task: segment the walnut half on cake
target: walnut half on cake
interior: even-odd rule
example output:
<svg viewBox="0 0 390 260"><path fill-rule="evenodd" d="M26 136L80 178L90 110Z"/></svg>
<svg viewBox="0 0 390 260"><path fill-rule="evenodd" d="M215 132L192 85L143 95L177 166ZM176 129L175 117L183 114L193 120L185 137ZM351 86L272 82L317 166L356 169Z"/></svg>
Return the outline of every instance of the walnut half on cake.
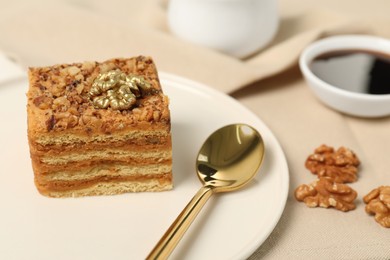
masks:
<svg viewBox="0 0 390 260"><path fill-rule="evenodd" d="M92 195L108 195L128 192L161 191L172 189L172 153L169 102L168 97L164 95L160 85L156 68L151 58L141 56L128 59L113 59L101 63L91 62L59 65L29 69L29 89L27 94L28 132L30 151L36 186L41 194L51 197L72 197Z"/></svg>

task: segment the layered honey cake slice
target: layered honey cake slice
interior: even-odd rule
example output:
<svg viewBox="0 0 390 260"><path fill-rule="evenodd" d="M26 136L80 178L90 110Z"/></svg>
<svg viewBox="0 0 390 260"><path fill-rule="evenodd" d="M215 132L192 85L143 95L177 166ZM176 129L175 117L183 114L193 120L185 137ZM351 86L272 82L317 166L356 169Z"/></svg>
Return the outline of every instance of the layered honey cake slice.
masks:
<svg viewBox="0 0 390 260"><path fill-rule="evenodd" d="M58 65L29 69L29 89L27 94L28 130L28 137L36 187L41 194L51 197L73 197L93 195L110 195L128 192L161 191L172 189L172 154L169 99L164 94L160 85L157 70L151 58L140 56L127 59L114 59L103 62L90 62Z"/></svg>

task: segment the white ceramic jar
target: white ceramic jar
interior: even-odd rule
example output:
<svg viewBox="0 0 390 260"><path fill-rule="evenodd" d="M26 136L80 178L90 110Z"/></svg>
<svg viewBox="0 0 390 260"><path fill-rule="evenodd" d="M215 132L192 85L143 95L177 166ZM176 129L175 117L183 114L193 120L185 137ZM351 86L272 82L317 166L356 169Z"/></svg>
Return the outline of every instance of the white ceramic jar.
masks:
<svg viewBox="0 0 390 260"><path fill-rule="evenodd" d="M268 44L273 38L277 31L279 24L279 20L277 6L277 0L170 0L168 8L168 20L169 26L173 34L182 39L198 44L218 50L225 53L239 58L243 58L254 53Z"/></svg>

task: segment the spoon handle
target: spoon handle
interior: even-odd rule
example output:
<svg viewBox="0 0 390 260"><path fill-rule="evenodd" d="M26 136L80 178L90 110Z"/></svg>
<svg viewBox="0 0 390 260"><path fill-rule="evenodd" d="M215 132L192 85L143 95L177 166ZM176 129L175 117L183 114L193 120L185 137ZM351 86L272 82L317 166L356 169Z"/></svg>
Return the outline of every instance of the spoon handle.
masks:
<svg viewBox="0 0 390 260"><path fill-rule="evenodd" d="M207 186L203 186L195 195L171 225L147 257L147 260L157 260L167 259L191 224L197 215L211 196L213 192L211 188Z"/></svg>

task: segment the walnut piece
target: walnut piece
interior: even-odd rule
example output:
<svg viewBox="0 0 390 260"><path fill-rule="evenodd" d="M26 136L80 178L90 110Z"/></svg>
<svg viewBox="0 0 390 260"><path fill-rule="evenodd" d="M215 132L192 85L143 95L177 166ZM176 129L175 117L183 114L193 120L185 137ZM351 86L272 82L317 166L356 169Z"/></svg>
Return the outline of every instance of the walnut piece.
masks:
<svg viewBox="0 0 390 260"><path fill-rule="evenodd" d="M309 207L321 207L326 208L333 207L338 210L344 211L345 212L357 208L353 201L356 199L357 195L356 191L355 191L347 185L341 183L337 183L332 179L328 177L320 177L319 179L309 185L303 184L297 187L295 191L295 197L298 201L302 201Z"/></svg>
<svg viewBox="0 0 390 260"><path fill-rule="evenodd" d="M342 183L355 182L357 179L357 167L359 166L360 162L358 158L354 152L349 149L344 147L340 147L336 152L333 147L322 145L314 150L316 152L308 157L305 163L306 168L310 170L314 174L318 175L318 177L328 177L332 178L335 182Z"/></svg>
<svg viewBox="0 0 390 260"><path fill-rule="evenodd" d="M367 204L365 209L368 214L375 215L375 220L381 225L386 228L390 228L390 186L381 186L375 189L374 189L369 193L363 197L364 202Z"/></svg>

